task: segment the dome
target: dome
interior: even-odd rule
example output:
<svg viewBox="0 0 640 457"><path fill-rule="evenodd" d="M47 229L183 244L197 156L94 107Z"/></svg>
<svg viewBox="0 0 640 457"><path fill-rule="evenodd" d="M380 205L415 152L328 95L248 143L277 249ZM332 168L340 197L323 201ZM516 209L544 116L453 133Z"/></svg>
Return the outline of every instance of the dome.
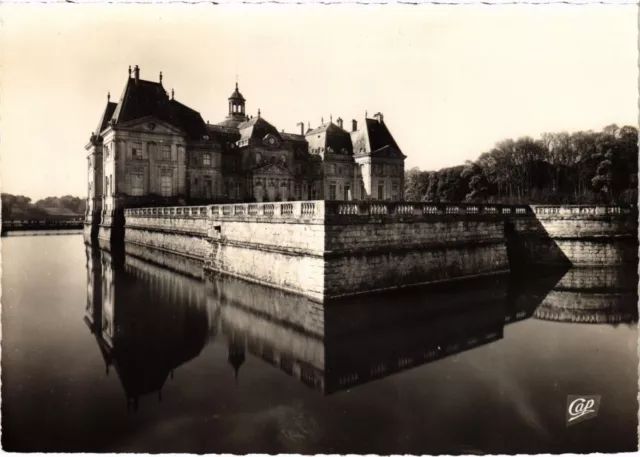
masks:
<svg viewBox="0 0 640 457"><path fill-rule="evenodd" d="M244 97L242 95L239 91L237 82L233 93L231 95L228 100L240 100L245 101Z"/></svg>

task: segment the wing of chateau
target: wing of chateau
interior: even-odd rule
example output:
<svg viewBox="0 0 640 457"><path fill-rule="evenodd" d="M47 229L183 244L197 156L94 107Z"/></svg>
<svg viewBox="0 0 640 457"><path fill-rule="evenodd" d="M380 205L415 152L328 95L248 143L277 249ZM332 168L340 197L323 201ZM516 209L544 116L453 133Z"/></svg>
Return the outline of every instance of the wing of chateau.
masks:
<svg viewBox="0 0 640 457"><path fill-rule="evenodd" d="M379 113L372 119L352 120L350 131L346 130L342 119L330 120L315 128L299 123L300 131L296 133L284 133L266 120L258 109L256 117L246 113L246 101L237 86L228 99L228 116L216 125L205 122L199 113L175 100L173 90L170 95L163 86L161 73L158 83L140 79L140 70L137 65L129 74L120 99L115 103L108 100L96 129L87 145L88 170L89 214L124 207L258 201L317 200L403 200L404 156Z"/></svg>

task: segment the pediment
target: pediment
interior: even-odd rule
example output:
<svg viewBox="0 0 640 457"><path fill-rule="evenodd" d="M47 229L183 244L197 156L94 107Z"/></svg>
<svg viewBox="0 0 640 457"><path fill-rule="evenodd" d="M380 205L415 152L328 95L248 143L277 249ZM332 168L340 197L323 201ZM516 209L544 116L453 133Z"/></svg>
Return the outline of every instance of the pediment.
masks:
<svg viewBox="0 0 640 457"><path fill-rule="evenodd" d="M173 134L184 135L185 133L179 128L167 122L152 116L142 118L120 124L120 127L142 131L149 133L162 134Z"/></svg>

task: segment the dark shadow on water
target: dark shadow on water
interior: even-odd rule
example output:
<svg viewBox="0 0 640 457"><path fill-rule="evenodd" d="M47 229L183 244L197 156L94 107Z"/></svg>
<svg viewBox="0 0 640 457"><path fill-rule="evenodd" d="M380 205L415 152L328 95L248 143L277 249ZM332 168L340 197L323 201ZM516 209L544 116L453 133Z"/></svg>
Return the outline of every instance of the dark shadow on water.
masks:
<svg viewBox="0 0 640 457"><path fill-rule="evenodd" d="M348 298L320 304L300 296L221 275L207 274L204 283L128 255L120 268L113 265L110 253L87 248L87 321L102 351L108 372L113 366L120 379L130 407L135 408L140 397L161 391L166 380L181 365L197 356L213 337L222 338L228 350L228 363L236 378L242 377L242 366L248 356L256 357L326 395L379 379L502 339L505 325L532 317L568 321L567 313L582 316L597 309L598 318L590 320L579 317L574 322L627 323L637 322L636 297L637 274L623 269L570 269L566 268L524 269L512 274Z"/></svg>
<svg viewBox="0 0 640 457"><path fill-rule="evenodd" d="M168 378L172 378L176 369L199 354L214 334L210 325L211 318L204 293L195 281L131 257L122 260L122 264L114 264L112 253L87 247L87 302L85 321L95 337L105 362L105 374L110 375L114 370L121 383L125 394L127 408L134 410L138 408L139 398L153 393L161 400L161 391Z"/></svg>

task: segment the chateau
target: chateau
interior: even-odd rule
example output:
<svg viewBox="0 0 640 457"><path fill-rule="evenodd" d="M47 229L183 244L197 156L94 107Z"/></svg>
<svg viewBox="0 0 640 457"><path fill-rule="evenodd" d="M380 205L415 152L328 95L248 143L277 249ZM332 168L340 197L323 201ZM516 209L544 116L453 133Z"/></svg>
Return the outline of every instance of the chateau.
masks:
<svg viewBox="0 0 640 457"><path fill-rule="evenodd" d="M246 100L236 86L228 101L228 116L216 125L205 122L199 113L174 99L174 91L170 96L163 86L161 72L158 83L141 79L139 66L130 71L123 92L117 103L111 101L109 96L100 120L86 147L88 154L88 189L87 222L101 215L109 219L116 210L128 207L199 204L226 202L312 200L403 200L404 156L385 124L381 113L361 121L352 120L348 132L342 119L330 120L313 129L301 122L299 133L284 133L264 119L258 109L256 116L247 115Z"/></svg>

